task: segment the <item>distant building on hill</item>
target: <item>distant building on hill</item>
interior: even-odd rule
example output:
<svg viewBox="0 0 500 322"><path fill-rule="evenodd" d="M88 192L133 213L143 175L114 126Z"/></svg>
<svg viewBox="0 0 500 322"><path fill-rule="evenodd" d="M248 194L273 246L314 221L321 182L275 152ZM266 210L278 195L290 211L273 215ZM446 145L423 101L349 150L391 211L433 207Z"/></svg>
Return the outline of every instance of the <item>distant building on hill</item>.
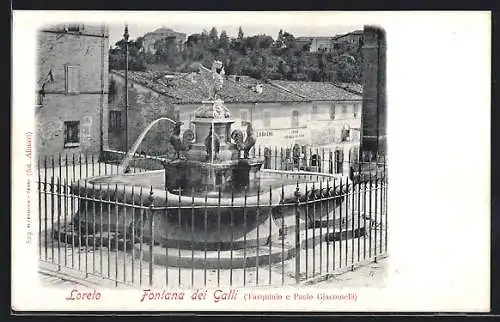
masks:
<svg viewBox="0 0 500 322"><path fill-rule="evenodd" d="M360 41L363 37L363 30L357 30L352 32L344 34L338 35L332 38L332 43L335 44L346 43L355 45L360 43Z"/></svg>
<svg viewBox="0 0 500 322"><path fill-rule="evenodd" d="M177 32L171 29L162 27L162 28L157 29L152 32L147 33L142 37L144 38L143 47L146 52L155 53L156 51L154 45L156 41L164 39L174 37L177 44L177 50L182 52L186 38L186 34L184 33Z"/></svg>
<svg viewBox="0 0 500 322"><path fill-rule="evenodd" d="M342 44L349 44L354 45L359 44L363 37L363 30L357 30L352 32L344 34L333 36L301 37L297 37L296 40L297 44L301 47L310 44L310 52L331 52L338 48Z"/></svg>

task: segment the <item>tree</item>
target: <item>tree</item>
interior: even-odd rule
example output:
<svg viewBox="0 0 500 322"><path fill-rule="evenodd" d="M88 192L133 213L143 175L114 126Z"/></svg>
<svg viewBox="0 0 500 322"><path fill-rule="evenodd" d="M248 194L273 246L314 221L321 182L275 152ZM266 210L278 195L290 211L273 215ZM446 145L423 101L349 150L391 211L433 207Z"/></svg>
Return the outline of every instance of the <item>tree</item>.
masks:
<svg viewBox="0 0 500 322"><path fill-rule="evenodd" d="M141 71L146 70L146 57L144 53L140 50L142 47L142 43L139 39L139 41L130 40L128 46L128 61L130 70L136 70ZM110 70L114 69L121 70L125 69L126 65L125 63L126 49L127 44L122 38L120 41L116 42L114 47L109 50L109 68Z"/></svg>
<svg viewBox="0 0 500 322"><path fill-rule="evenodd" d="M228 35L227 34L225 30L224 30L220 33L219 40L219 44L221 48L225 50L229 49L229 44L230 44Z"/></svg>
<svg viewBox="0 0 500 322"><path fill-rule="evenodd" d="M173 38L163 39L155 44L156 54L147 53L142 50L144 38L140 37L129 42L129 69L134 70L146 70L146 63L165 64L170 69L182 72L193 72L193 63L198 62L210 67L214 59L223 61L227 74L246 75L262 79L278 79L299 80L361 82L363 57L361 51L362 43L351 44L339 46L334 52L310 52L307 45L299 46L293 34L280 29L275 42L271 36L265 34L249 36L245 36L241 27L238 28L238 34L235 38L227 36L227 32L223 30L219 34L214 26L210 31L204 30L200 33L189 35L185 46L180 53L177 48L177 40ZM109 51L109 63L110 69L124 69L125 63L125 42L120 39Z"/></svg>
<svg viewBox="0 0 500 322"><path fill-rule="evenodd" d="M177 64L178 58L177 51L177 45L175 37L169 37L159 40L154 43L154 47L156 51L155 53L157 60L161 62L165 62L169 66L174 68Z"/></svg>
<svg viewBox="0 0 500 322"><path fill-rule="evenodd" d="M218 38L218 32L216 28L214 27L212 27L209 33L209 38L212 40L217 40Z"/></svg>
<svg viewBox="0 0 500 322"><path fill-rule="evenodd" d="M274 47L280 49L282 48L284 44L283 35L283 30L280 29L279 33L278 34L277 38L274 44Z"/></svg>
<svg viewBox="0 0 500 322"><path fill-rule="evenodd" d="M286 48L289 49L295 48L297 47L296 43L295 38L291 33L285 32L283 34L283 42Z"/></svg>

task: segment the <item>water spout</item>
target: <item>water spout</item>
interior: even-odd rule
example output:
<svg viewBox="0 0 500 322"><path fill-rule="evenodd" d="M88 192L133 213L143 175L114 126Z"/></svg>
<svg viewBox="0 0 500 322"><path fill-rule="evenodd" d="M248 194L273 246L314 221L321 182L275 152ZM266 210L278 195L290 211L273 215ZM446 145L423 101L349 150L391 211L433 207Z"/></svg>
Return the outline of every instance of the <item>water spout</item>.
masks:
<svg viewBox="0 0 500 322"><path fill-rule="evenodd" d="M122 169L124 169L124 173L128 171L128 166L132 158L135 154L140 144L146 135L153 126L160 121L164 121L162 120L168 121L176 125L176 121L166 117L161 117L150 123L142 132L139 136L134 143L132 147L127 153L127 154L122 161L121 164Z"/></svg>

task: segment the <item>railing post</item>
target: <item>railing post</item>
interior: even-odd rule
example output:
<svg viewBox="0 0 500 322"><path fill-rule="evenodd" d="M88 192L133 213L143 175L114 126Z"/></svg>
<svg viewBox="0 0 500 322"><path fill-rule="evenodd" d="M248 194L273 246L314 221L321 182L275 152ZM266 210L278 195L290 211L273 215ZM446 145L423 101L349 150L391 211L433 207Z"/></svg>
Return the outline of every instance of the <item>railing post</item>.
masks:
<svg viewBox="0 0 500 322"><path fill-rule="evenodd" d="M154 258L153 254L154 242L154 214L153 210L154 204L154 198L152 186L151 186L150 190L149 201L150 202L149 209L149 227L150 231L151 239L149 247L149 253L150 257L149 266L149 286L152 287L153 283L153 264Z"/></svg>
<svg viewBox="0 0 500 322"><path fill-rule="evenodd" d="M296 261L295 262L295 280L297 284L300 283L300 229L299 210L300 196L299 185L297 181L296 190L294 194L295 198L295 253L296 251L295 257Z"/></svg>

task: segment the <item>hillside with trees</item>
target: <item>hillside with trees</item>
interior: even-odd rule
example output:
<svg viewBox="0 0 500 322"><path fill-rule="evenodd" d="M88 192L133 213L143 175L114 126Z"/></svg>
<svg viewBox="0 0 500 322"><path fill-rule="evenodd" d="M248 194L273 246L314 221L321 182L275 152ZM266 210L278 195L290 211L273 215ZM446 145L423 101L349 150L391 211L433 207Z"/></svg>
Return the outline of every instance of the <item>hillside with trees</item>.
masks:
<svg viewBox="0 0 500 322"><path fill-rule="evenodd" d="M361 83L362 60L361 49L362 43L354 45L346 44L341 44L332 52L309 52L309 45L300 45L292 34L281 30L275 39L268 35L245 36L244 32L240 26L237 38L230 38L224 30L219 33L216 28L197 34L190 35L182 51L177 52L175 38L168 38L157 41L154 45L156 50L155 54L145 52L142 48L142 36L129 42L129 70L135 70L160 69L181 72L195 71L198 62L209 67L215 59L220 60L224 63L227 74L247 75L258 79L350 82ZM125 44L122 39L109 51L110 69L125 69Z"/></svg>

